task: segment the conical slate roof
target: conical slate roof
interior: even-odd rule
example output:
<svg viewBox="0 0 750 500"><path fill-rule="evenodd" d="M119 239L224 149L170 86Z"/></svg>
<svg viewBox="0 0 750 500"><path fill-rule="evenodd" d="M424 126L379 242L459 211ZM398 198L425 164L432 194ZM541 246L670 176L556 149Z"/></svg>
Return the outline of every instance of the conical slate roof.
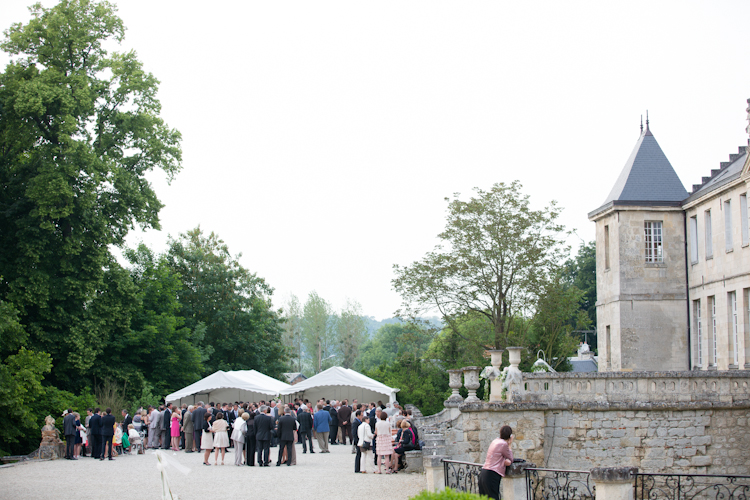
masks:
<svg viewBox="0 0 750 500"><path fill-rule="evenodd" d="M648 125L642 132L631 154L613 188L603 204L635 204L642 201L647 205L658 205L662 202L666 205L672 205L687 198L688 193L651 132Z"/></svg>

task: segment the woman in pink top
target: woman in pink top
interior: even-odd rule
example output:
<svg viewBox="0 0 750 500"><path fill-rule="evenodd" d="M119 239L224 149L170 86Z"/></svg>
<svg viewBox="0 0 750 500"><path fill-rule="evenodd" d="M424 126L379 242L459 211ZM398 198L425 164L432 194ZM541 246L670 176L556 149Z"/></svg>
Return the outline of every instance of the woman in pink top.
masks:
<svg viewBox="0 0 750 500"><path fill-rule="evenodd" d="M506 425L500 429L500 438L493 440L489 447L484 465L480 473L478 481L479 494L487 496L495 500L499 500L499 489L501 480L505 475L506 466L512 465L513 459L513 455L510 449L513 439L512 431L511 427Z"/></svg>

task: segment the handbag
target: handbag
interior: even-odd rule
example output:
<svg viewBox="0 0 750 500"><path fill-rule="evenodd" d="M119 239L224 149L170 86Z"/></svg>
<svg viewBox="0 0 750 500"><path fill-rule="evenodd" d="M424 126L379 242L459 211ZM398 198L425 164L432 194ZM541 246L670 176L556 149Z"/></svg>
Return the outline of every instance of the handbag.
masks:
<svg viewBox="0 0 750 500"><path fill-rule="evenodd" d="M364 450L370 450L371 446L371 443L369 442L365 442L361 445L361 449Z"/></svg>

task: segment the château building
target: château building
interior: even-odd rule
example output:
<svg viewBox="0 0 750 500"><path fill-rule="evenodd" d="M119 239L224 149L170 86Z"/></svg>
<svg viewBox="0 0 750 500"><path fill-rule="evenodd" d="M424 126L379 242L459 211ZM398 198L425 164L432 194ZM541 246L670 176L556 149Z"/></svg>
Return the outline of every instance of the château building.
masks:
<svg viewBox="0 0 750 500"><path fill-rule="evenodd" d="M750 177L748 147L742 146L689 193L685 188L651 132L648 118L632 153L603 205L588 214L596 226L598 357L599 371L726 370L750 368L750 237L747 196Z"/></svg>

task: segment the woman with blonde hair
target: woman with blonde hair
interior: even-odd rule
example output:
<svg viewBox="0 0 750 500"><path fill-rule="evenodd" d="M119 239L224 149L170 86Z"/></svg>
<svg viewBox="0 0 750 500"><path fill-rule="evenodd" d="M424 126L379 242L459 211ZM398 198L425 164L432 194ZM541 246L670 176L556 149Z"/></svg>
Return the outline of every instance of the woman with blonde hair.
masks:
<svg viewBox="0 0 750 500"><path fill-rule="evenodd" d="M371 473L375 467L372 459L372 443L374 436L369 424L370 418L366 412L362 417L362 421L357 430L358 438L357 442L361 452L361 461L364 465L364 469L359 472L366 473L369 469Z"/></svg>
<svg viewBox="0 0 750 500"><path fill-rule="evenodd" d="M240 466L243 464L243 457L245 438L245 434L247 430L247 422L249 419L249 414L242 412L239 417L235 422L235 423L231 438L234 443L235 461L235 465Z"/></svg>

